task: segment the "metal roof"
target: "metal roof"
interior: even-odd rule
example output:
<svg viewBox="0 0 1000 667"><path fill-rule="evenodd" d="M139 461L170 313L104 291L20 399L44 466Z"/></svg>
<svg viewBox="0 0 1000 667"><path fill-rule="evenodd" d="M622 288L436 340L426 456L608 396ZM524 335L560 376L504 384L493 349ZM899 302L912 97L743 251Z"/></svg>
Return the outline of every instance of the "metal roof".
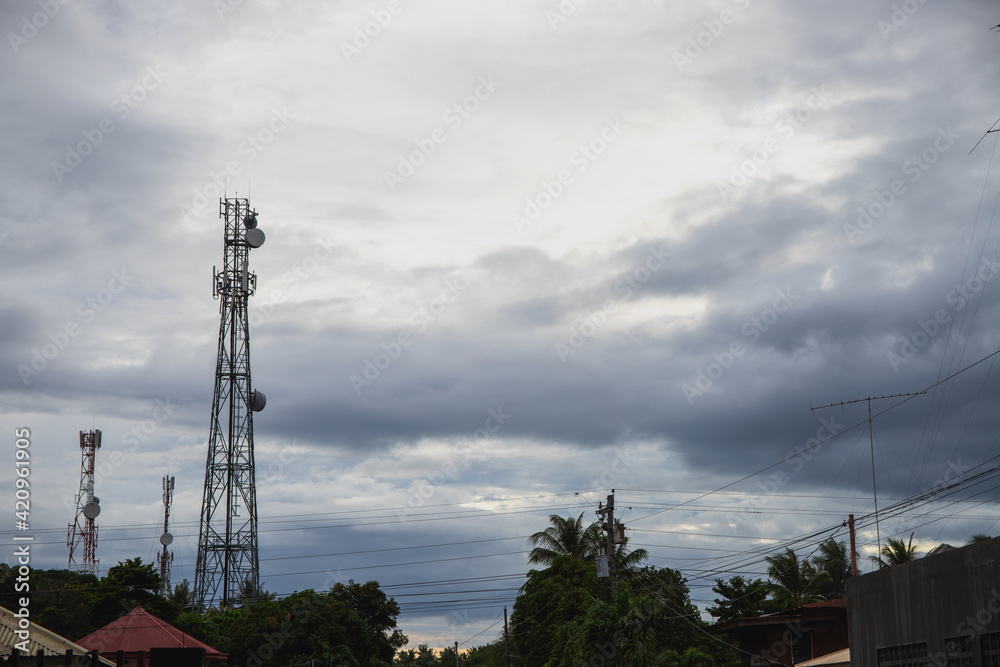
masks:
<svg viewBox="0 0 1000 667"><path fill-rule="evenodd" d="M86 648L63 637L33 622L30 622L28 651L28 655L36 655L41 648L49 655L64 655L68 651L72 650L74 654L81 655L87 652ZM9 655L15 644L22 640L14 631L19 628L19 618L12 611L0 606L0 655ZM102 657L101 664L113 667L115 663Z"/></svg>
<svg viewBox="0 0 1000 667"><path fill-rule="evenodd" d="M227 655L205 644L147 612L138 605L130 612L79 640L79 644L90 650L98 650L103 654L112 654L120 650L129 653L148 652L152 648L166 648L193 647L206 649L207 657L210 661L226 660Z"/></svg>

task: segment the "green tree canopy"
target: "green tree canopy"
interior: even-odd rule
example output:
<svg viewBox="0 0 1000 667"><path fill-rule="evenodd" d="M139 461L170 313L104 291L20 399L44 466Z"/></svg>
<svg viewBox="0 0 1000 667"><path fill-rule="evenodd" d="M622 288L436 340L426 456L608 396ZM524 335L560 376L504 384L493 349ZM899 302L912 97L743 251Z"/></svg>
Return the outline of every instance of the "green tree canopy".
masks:
<svg viewBox="0 0 1000 667"><path fill-rule="evenodd" d="M817 573L826 573L826 579L820 583L822 597L828 599L842 598L846 596L846 581L850 574L850 557L844 543L831 538L820 544L817 555L812 558L812 563Z"/></svg>
<svg viewBox="0 0 1000 667"><path fill-rule="evenodd" d="M772 597L780 609L791 609L805 604L822 600L822 586L829 578L825 572L819 571L806 559L801 560L791 548L786 548L783 553L766 557L766 561L769 565L768 572Z"/></svg>
<svg viewBox="0 0 1000 667"><path fill-rule="evenodd" d="M877 564L879 568L889 567L917 559L917 548L913 543L913 539L914 533L911 533L908 542L904 542L900 539L896 538L887 538L886 544L881 547L879 556L869 556L870 560Z"/></svg>
<svg viewBox="0 0 1000 667"><path fill-rule="evenodd" d="M708 612L721 623L738 618L746 618L759 616L776 610L773 602L768 599L771 589L768 583L760 579L746 580L743 576L732 576L729 580L716 579L716 585L712 587L713 592L721 597L714 600L717 606L707 608Z"/></svg>
<svg viewBox="0 0 1000 667"><path fill-rule="evenodd" d="M594 564L566 555L558 555L545 570L533 570L528 573L528 578L516 600L510 620L510 636L513 652L519 656L526 667L541 667L549 659L549 654L557 645L557 638L561 626L574 620L593 599L607 596L607 582L597 578Z"/></svg>
<svg viewBox="0 0 1000 667"><path fill-rule="evenodd" d="M567 555L581 560L592 559L596 554L604 552L603 533L599 523L595 521L585 528L583 524L583 512L575 520L571 517L564 518L557 515L550 515L549 520L552 525L542 531L535 533L529 537L529 543L535 547L529 554L529 562L550 566L558 555Z"/></svg>
<svg viewBox="0 0 1000 667"><path fill-rule="evenodd" d="M408 639L397 627L396 619L400 612L398 604L381 590L377 581L370 581L361 585L352 580L347 585L337 582L329 592L331 598L342 602L349 608L357 612L367 625L371 639L376 647L379 659L386 662L391 662L397 650L407 644Z"/></svg>
<svg viewBox="0 0 1000 667"><path fill-rule="evenodd" d="M612 599L606 579L597 578L595 564L562 554L545 570L531 572L515 603L511 624L512 662L529 667L576 667L581 664L626 665L653 665L659 653L672 649L681 654L693 646L710 655L709 644L698 609L691 603L686 580L676 571L669 568L646 567L634 572L619 582L617 593Z"/></svg>

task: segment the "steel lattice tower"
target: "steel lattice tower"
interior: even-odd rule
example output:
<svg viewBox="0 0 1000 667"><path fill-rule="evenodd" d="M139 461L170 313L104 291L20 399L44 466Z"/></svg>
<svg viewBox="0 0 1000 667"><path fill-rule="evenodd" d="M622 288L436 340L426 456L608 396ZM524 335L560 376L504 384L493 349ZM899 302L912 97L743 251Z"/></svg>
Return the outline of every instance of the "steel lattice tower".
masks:
<svg viewBox="0 0 1000 667"><path fill-rule="evenodd" d="M98 531L94 521L100 513L99 499L94 496L94 477L96 452L101 446L101 430L87 432L80 431L80 446L82 454L80 487L76 499L76 511L74 523L68 525L67 544L69 548L68 570L96 575L99 561L96 557L96 548L98 537Z"/></svg>
<svg viewBox="0 0 1000 667"><path fill-rule="evenodd" d="M165 597L169 596L171 591L170 584L171 565L173 561L173 553L167 550L174 539L169 531L169 516L175 483L175 478L171 476L163 476L164 527L160 539L163 551L157 556L161 579L161 586L160 593Z"/></svg>
<svg viewBox="0 0 1000 667"><path fill-rule="evenodd" d="M221 315L214 397L212 408L194 590L194 603L203 610L218 605L225 607L256 596L259 592L259 572L252 413L263 409L266 398L251 385L248 299L256 289L256 276L248 268L249 251L264 243L264 233L257 227L256 214L245 197L220 199L220 217L225 220L224 263L222 271L214 269L213 296L220 300Z"/></svg>

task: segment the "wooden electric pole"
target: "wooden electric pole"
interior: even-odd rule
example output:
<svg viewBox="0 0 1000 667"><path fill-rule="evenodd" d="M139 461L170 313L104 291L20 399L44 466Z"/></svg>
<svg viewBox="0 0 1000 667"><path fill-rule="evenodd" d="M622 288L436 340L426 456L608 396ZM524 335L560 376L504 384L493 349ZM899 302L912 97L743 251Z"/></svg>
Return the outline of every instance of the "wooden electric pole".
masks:
<svg viewBox="0 0 1000 667"><path fill-rule="evenodd" d="M615 560L615 541L614 498L614 489L612 489L611 494L607 496L606 505L603 506L599 504L597 512L602 521L602 527L606 532L607 536L606 545L606 553L608 569L609 587L612 597L614 597L617 591L617 569Z"/></svg>
<svg viewBox="0 0 1000 667"><path fill-rule="evenodd" d="M507 612L507 608L505 605L504 610L504 647L505 661L506 667L510 667L509 641L508 630Z"/></svg>
<svg viewBox="0 0 1000 667"><path fill-rule="evenodd" d="M855 524L855 519L853 514L849 514L850 551L850 564L852 576L858 576Z"/></svg>

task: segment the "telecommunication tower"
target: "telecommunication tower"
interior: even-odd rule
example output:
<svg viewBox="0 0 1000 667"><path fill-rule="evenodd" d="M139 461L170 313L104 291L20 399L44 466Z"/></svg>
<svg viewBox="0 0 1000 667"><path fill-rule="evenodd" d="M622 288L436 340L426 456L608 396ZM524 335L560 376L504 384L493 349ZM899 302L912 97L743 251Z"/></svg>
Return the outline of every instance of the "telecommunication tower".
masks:
<svg viewBox="0 0 1000 667"><path fill-rule="evenodd" d="M226 198L220 200L220 216L225 222L223 270L213 269L213 297L219 300L221 317L214 396L212 408L194 590L194 603L203 610L218 605L226 607L259 593L259 573L252 414L263 409L266 401L264 394L253 389L251 381L248 300L256 290L256 275L248 270L249 251L264 244L265 235L257 226L257 212L251 209L248 198Z"/></svg>
<svg viewBox="0 0 1000 667"><path fill-rule="evenodd" d="M99 561L96 557L96 547L98 539L98 531L95 521L101 510L98 499L94 494L94 478L96 451L101 447L101 430L95 430L87 432L80 431L80 447L82 452L81 475L80 487L76 499L76 511L74 523L68 524L67 544L69 548L68 569L72 571L96 575Z"/></svg>
<svg viewBox="0 0 1000 667"><path fill-rule="evenodd" d="M170 582L170 571L174 553L168 551L168 547L174 539L169 531L169 516L174 487L175 478L171 476L163 476L164 529L159 540L162 546L162 552L157 556L161 579L161 593L164 597L171 593Z"/></svg>

